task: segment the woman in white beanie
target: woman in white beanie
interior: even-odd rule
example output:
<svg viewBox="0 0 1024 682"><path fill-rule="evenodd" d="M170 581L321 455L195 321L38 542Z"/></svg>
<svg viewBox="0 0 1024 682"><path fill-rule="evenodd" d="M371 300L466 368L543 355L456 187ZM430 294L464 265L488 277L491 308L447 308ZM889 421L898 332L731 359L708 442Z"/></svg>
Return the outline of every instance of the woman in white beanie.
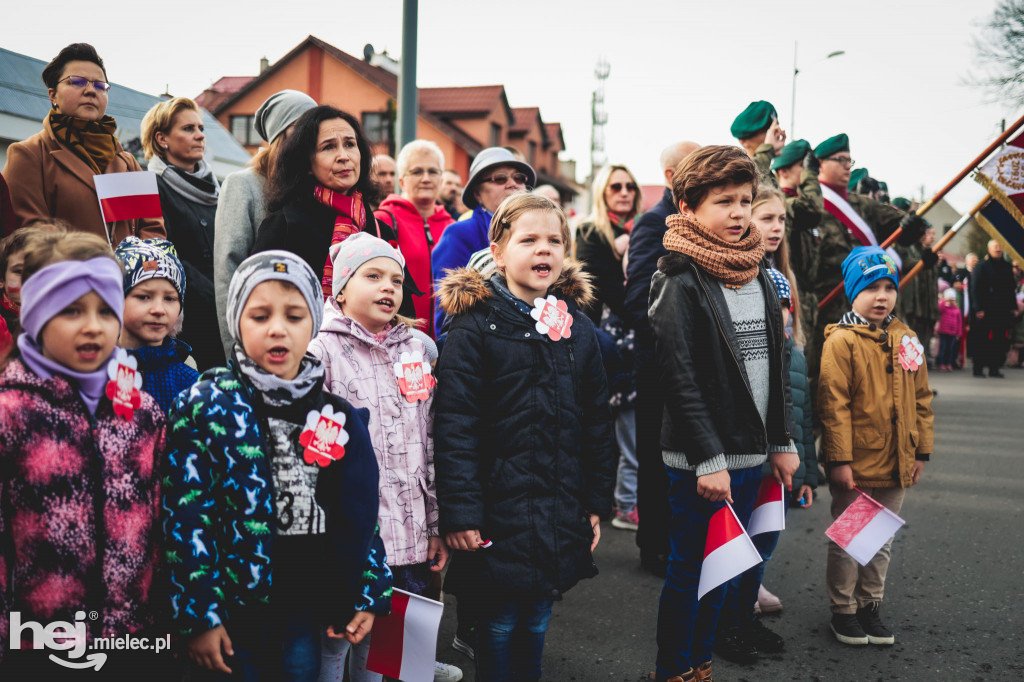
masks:
<svg viewBox="0 0 1024 682"><path fill-rule="evenodd" d="M274 162L296 119L305 112L317 106L316 102L306 94L295 90L283 90L269 97L256 111L254 125L257 132L268 145L260 149L247 168L228 175L221 188L216 214L217 230L214 237L214 288L221 339L226 353L230 351L233 341L225 323L226 301L230 280L239 264L250 255L258 227L267 214L265 194Z"/></svg>

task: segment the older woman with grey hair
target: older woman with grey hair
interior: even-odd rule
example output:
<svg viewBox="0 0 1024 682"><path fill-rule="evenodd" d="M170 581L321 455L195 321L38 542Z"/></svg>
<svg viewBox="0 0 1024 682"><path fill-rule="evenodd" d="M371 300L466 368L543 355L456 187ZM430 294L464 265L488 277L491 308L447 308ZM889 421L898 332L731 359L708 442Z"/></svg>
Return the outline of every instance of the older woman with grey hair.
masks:
<svg viewBox="0 0 1024 682"><path fill-rule="evenodd" d="M434 276L431 270L431 253L446 227L454 221L442 205L436 203L441 190L445 156L435 143L425 140L414 140L403 147L396 161L398 181L402 191L400 195L392 194L385 198L375 213L376 218L394 229L400 250L406 259L408 271L418 288L425 293L413 297L416 318L420 320L421 328L433 337L436 333L433 327L432 302Z"/></svg>

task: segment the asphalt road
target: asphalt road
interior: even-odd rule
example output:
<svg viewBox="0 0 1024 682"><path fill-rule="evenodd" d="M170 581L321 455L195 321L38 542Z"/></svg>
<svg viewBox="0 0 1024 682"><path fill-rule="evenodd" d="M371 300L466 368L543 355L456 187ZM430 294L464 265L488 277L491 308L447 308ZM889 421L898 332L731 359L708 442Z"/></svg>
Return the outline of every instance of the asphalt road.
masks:
<svg viewBox="0 0 1024 682"><path fill-rule="evenodd" d="M764 621L786 639L786 652L745 667L716 660L714 670L717 682L768 680L892 680L961 681L1024 680L1024 531L1024 370L1004 370L1007 379L973 379L969 370L930 377L935 390L936 452L920 484L909 492L902 513L908 524L897 533L881 614L897 638L893 647L848 647L835 641L828 627L829 612L824 580L827 540L822 533L829 523L827 490L809 510L792 509L775 556L766 573L765 585L783 600L783 612ZM551 680L600 680L634 682L645 679L655 661L655 620L662 581L640 570L633 534L605 524L596 556L601 575L574 588L555 607L544 653L544 678ZM467 681L475 680L471 661L450 647L454 632L454 600L449 596L439 640L438 658L462 667Z"/></svg>

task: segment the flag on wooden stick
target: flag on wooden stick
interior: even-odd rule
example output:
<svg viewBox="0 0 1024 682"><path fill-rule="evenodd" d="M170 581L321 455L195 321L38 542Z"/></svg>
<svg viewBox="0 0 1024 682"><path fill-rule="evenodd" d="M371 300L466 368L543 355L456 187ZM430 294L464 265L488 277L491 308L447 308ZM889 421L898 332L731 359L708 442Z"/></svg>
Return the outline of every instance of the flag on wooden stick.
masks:
<svg viewBox="0 0 1024 682"><path fill-rule="evenodd" d="M1017 262L1024 263L1024 182L1024 133L1011 141L975 173L975 180L987 189L992 198L981 210L976 217L977 221L988 234L1002 245L1004 252Z"/></svg>

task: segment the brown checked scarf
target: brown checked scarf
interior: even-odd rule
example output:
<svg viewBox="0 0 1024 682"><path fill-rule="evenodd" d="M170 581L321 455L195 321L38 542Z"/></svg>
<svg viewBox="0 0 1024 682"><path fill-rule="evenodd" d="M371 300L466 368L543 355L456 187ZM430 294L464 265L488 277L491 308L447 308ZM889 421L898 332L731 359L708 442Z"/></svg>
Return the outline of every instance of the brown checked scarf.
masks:
<svg viewBox="0 0 1024 682"><path fill-rule="evenodd" d="M116 153L118 145L115 134L117 126L115 119L108 115L103 116L99 121L91 121L59 113L52 109L49 113L48 124L55 137L84 161L96 175L103 174Z"/></svg>
<svg viewBox="0 0 1024 682"><path fill-rule="evenodd" d="M756 226L751 224L747 233L739 242L728 242L713 234L700 222L679 213L666 218L667 231L662 242L666 249L688 255L699 266L715 278L728 285L741 286L750 282L757 276L759 263L765 257L761 234Z"/></svg>
<svg viewBox="0 0 1024 682"><path fill-rule="evenodd" d="M337 214L331 242L331 246L344 241L349 237L361 231L366 223L366 216L361 193L353 189L351 195L341 194L316 184L313 189L316 200L320 203L333 209ZM330 298L332 293L333 273L333 265L329 254L323 270L322 287L325 299Z"/></svg>

